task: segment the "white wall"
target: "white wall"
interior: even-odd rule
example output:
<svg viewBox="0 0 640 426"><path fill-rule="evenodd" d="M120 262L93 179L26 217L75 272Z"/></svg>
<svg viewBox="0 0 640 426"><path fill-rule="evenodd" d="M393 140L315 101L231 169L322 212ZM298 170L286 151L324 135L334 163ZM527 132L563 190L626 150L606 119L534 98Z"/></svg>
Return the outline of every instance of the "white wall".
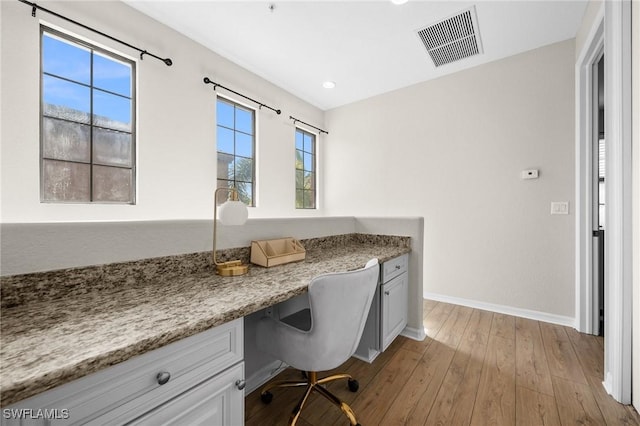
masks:
<svg viewBox="0 0 640 426"><path fill-rule="evenodd" d="M569 216L550 215L550 201L574 201L574 40L569 40L332 110L327 112L326 122L331 131L325 146L327 171L325 179L327 214L424 216L424 293L536 311L569 318L574 317L574 218L571 206ZM520 180L520 171L530 168L540 169L540 179Z"/></svg>
<svg viewBox="0 0 640 426"><path fill-rule="evenodd" d="M323 112L118 1L85 1L61 2L43 1L38 4L161 56L172 58L174 65L170 67L148 56L140 62L137 52L40 11L34 19L29 6L15 1L1 1L1 103L0 107L1 177L1 219L3 223L26 222L113 220L200 219L211 218L216 174L215 121L215 92L201 80L205 76L269 105L282 109L280 116L265 108L257 113L258 155L260 166L257 171L258 207L250 209L250 217L321 215L322 211L296 210L294 186L294 126L288 118L290 114L323 128ZM39 202L39 25L43 20L138 60L137 205L46 204Z"/></svg>
<svg viewBox="0 0 640 426"><path fill-rule="evenodd" d="M39 223L16 223L0 224L1 239L0 244L0 272L3 276L112 263L199 252L212 251L213 220L165 220L161 221L130 221ZM217 248L249 247L252 240L277 238L288 236L303 239L351 233L355 232L355 217L333 217L325 218L250 219L244 226L218 226L217 239Z"/></svg>

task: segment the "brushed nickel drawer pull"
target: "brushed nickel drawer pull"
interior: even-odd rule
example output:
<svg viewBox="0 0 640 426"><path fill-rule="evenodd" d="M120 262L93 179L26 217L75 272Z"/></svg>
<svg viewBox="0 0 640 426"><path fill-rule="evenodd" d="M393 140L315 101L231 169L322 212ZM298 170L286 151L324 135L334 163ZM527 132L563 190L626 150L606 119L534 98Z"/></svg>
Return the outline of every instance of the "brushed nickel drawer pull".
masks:
<svg viewBox="0 0 640 426"><path fill-rule="evenodd" d="M159 385L163 385L167 383L170 379L171 376L169 372L163 371L164 372L159 372L156 377L157 381Z"/></svg>

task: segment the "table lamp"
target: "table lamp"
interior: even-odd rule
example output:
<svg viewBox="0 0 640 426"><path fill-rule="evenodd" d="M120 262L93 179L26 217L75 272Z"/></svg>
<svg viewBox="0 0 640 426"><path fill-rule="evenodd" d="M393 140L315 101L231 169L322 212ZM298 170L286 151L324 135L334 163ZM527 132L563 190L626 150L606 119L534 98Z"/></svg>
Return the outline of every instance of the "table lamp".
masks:
<svg viewBox="0 0 640 426"><path fill-rule="evenodd" d="M235 260L219 263L216 257L217 215L217 202L219 191L228 191L229 195L227 201L220 206L220 222L224 225L242 225L246 223L248 216L247 206L239 200L237 188L228 187L222 187L215 190L214 195L213 240L213 250L212 259L215 266L217 274L221 276L235 276L247 274L248 269L248 264L242 264L242 260Z"/></svg>

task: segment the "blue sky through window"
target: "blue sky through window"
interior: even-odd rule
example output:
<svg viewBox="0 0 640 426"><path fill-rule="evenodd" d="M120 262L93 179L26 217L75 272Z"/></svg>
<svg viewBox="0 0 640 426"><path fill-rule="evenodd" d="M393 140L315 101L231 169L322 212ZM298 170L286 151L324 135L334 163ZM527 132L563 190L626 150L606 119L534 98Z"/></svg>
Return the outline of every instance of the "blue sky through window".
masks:
<svg viewBox="0 0 640 426"><path fill-rule="evenodd" d="M125 128L130 129L132 114L131 90L132 86L132 70L131 65L108 57L78 44L62 40L50 34L44 33L42 44L42 64L44 73L43 80L43 101L47 104L58 105L86 113L90 113L92 73L93 71L93 115L104 117L111 120L126 124Z"/></svg>

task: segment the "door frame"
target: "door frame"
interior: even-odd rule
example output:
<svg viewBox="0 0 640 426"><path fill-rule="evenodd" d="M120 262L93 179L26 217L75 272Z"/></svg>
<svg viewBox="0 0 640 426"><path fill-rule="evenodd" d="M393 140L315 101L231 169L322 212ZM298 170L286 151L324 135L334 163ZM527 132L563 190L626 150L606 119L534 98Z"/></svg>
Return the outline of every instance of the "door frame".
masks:
<svg viewBox="0 0 640 426"><path fill-rule="evenodd" d="M592 314L594 302L593 291L593 240L592 233L594 193L592 173L594 157L593 143L594 131L595 126L593 120L594 103L593 66L597 61L604 48L604 6L599 9L594 25L587 38L587 42L576 63L576 157L576 227L575 231L576 245L576 327L579 332L593 334L595 328Z"/></svg>
<svg viewBox="0 0 640 426"><path fill-rule="evenodd" d="M593 333L592 310L593 303L592 268L592 248L591 227L593 214L591 210L592 202L591 162L593 158L592 139L593 130L592 115L593 101L592 64L603 45L605 54L605 119L606 173L605 188L607 200L605 207L605 313L604 388L618 401L625 404L631 403L631 336L632 314L632 229L631 196L632 172L631 149L631 2L626 0L605 3L599 10L584 47L576 63L576 327L580 332Z"/></svg>

